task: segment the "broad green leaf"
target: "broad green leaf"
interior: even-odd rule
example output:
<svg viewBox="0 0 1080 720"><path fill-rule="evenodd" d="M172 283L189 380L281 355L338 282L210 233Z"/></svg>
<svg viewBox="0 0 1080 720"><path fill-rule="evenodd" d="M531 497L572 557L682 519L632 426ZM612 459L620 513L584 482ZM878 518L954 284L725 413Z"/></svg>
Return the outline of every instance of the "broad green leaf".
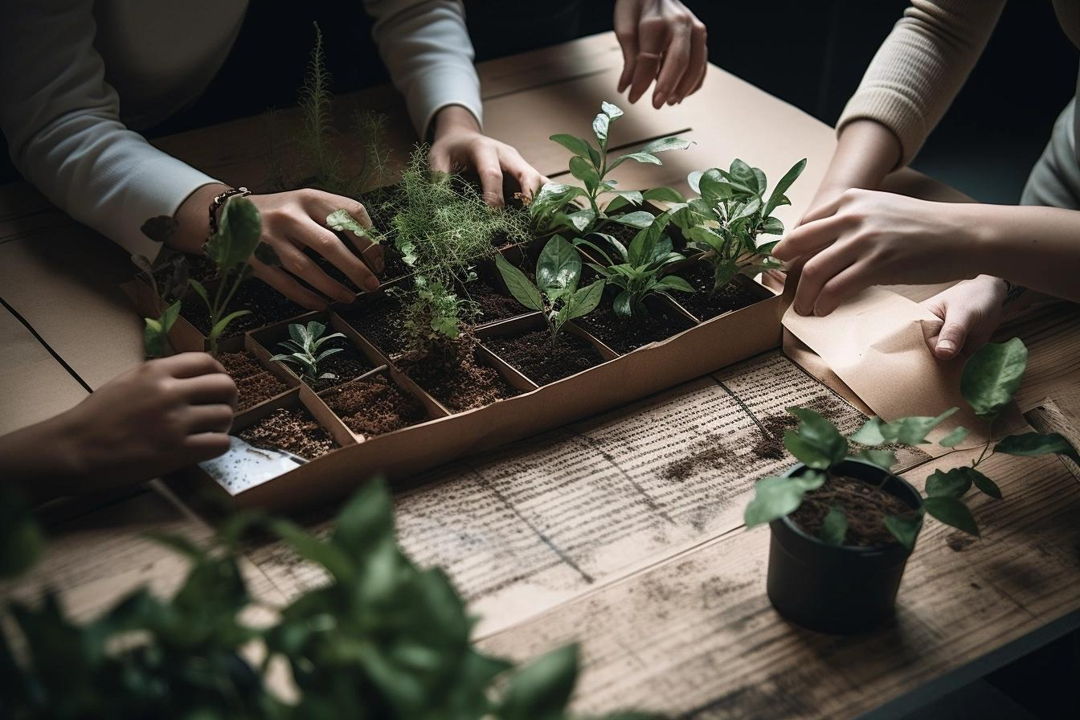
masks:
<svg viewBox="0 0 1080 720"><path fill-rule="evenodd" d="M351 232L358 237L368 237L368 231L355 219L350 214L346 209L339 208L326 217L326 225L332 230L339 232Z"/></svg>
<svg viewBox="0 0 1080 720"><path fill-rule="evenodd" d="M967 468L968 472L971 476L974 484L980 491L989 496L999 500L1003 498L1001 491L995 482L980 472L972 468Z"/></svg>
<svg viewBox="0 0 1080 720"><path fill-rule="evenodd" d="M688 293L692 293L696 292L695 288L684 279L678 276L672 275L664 275L658 282L656 287L661 290L670 291L675 291Z"/></svg>
<svg viewBox="0 0 1080 720"><path fill-rule="evenodd" d="M927 495L931 497L949 497L958 498L963 496L970 488L972 484L972 476L965 471L971 468L954 468L946 472L937 470L927 478L925 487Z"/></svg>
<svg viewBox="0 0 1080 720"><path fill-rule="evenodd" d="M323 567L340 583L348 583L353 575L353 566L347 555L336 545L317 538L290 521L278 520L270 524L271 530L302 557Z"/></svg>
<svg viewBox="0 0 1080 720"><path fill-rule="evenodd" d="M566 319L573 319L582 317L593 311L599 304L603 296L603 291L605 283L601 280L597 280L591 284L578 290L574 295L571 305L568 310Z"/></svg>
<svg viewBox="0 0 1080 720"><path fill-rule="evenodd" d="M572 175L582 181L590 192L595 192L600 182L600 178L597 171L588 160L574 155L570 160L569 165Z"/></svg>
<svg viewBox="0 0 1080 720"><path fill-rule="evenodd" d="M608 214L621 207L627 204L637 205L641 205L644 199L643 195L640 191L626 190L610 191L617 196L609 203L605 209ZM615 204L621 199L622 204Z"/></svg>
<svg viewBox="0 0 1080 720"><path fill-rule="evenodd" d="M211 236L205 246L205 252L215 264L223 276L233 269L247 262L254 252L261 236L261 217L255 205L246 197L233 196L227 201L221 217L218 231Z"/></svg>
<svg viewBox="0 0 1080 720"><path fill-rule="evenodd" d="M627 225L638 228L645 228L652 224L656 217L647 211L643 210L633 212L611 217L610 219L621 224Z"/></svg>
<svg viewBox="0 0 1080 720"><path fill-rule="evenodd" d="M762 211L762 215L766 217L770 216L773 210L781 204L781 201L787 191L804 170L808 161L804 158L794 165L781 179L775 186L769 198Z"/></svg>
<svg viewBox="0 0 1080 720"><path fill-rule="evenodd" d="M165 333L169 332L175 323L179 316L181 308L181 301L178 300L167 307L161 318L161 322L162 328Z"/></svg>
<svg viewBox="0 0 1080 720"><path fill-rule="evenodd" d="M699 179L699 193L704 200L711 206L733 197L731 184L725 180L717 169L711 169L704 172Z"/></svg>
<svg viewBox="0 0 1080 720"><path fill-rule="evenodd" d="M897 462L896 454L891 451L872 448L864 448L858 456L886 470L890 470Z"/></svg>
<svg viewBox="0 0 1080 720"><path fill-rule="evenodd" d="M908 445L915 445L925 442L927 435L942 422L959 410L956 406L935 417L916 416L898 419L881 426L880 430L886 441L892 443L900 443Z"/></svg>
<svg viewBox="0 0 1080 720"><path fill-rule="evenodd" d="M694 192L701 196L700 185L700 180L704 173L704 171L692 171L687 176L687 183L693 192Z"/></svg>
<svg viewBox="0 0 1080 720"><path fill-rule="evenodd" d="M593 119L592 128L602 151L606 150L608 138L610 118L606 113L600 113Z"/></svg>
<svg viewBox="0 0 1080 720"><path fill-rule="evenodd" d="M631 317L633 313L632 306L632 296L628 291L623 291L617 295L613 303L613 308L617 316L625 319Z"/></svg>
<svg viewBox="0 0 1080 720"><path fill-rule="evenodd" d="M748 185L755 182L753 170L747 163L740 159L736 158L732 162L730 166L730 174L742 182Z"/></svg>
<svg viewBox="0 0 1080 720"><path fill-rule="evenodd" d="M499 711L499 717L543 720L547 718L556 719L561 717L575 685L578 669L578 646L569 645L550 652L538 658L514 673L510 680Z"/></svg>
<svg viewBox="0 0 1080 720"><path fill-rule="evenodd" d="M675 150L684 150L690 148L694 143L691 141L676 137L665 137L650 142L643 147L641 152L651 154Z"/></svg>
<svg viewBox="0 0 1080 720"><path fill-rule="evenodd" d="M753 186L759 197L757 198L760 202L760 195L763 194L767 186L767 179L763 171L759 168L754 167L751 168L754 180Z"/></svg>
<svg viewBox="0 0 1080 720"><path fill-rule="evenodd" d="M662 161L658 158L651 154L642 152L635 152L622 155L609 165L608 172L610 172L627 160L632 160L639 163L646 164L663 165Z"/></svg>
<svg viewBox="0 0 1080 720"><path fill-rule="evenodd" d="M924 508L931 516L943 523L956 528L968 534L978 537L979 533L977 524L969 509L963 501L954 497L946 496L932 496L924 499Z"/></svg>
<svg viewBox="0 0 1080 720"><path fill-rule="evenodd" d="M870 418L860 429L850 436L850 440L864 446L873 447L887 443L887 441L882 433L882 428L885 423L881 418L876 416Z"/></svg>
<svg viewBox="0 0 1080 720"><path fill-rule="evenodd" d="M826 478L824 474L812 471L808 471L798 476L789 478L785 477L772 476L761 479L755 485L755 496L747 506L743 516L747 529L768 523L791 514L800 506L805 493L823 486Z"/></svg>
<svg viewBox="0 0 1080 720"><path fill-rule="evenodd" d="M1080 455L1077 451L1065 437L1057 433L1042 434L1035 432L1005 437L994 446L994 452L1018 456L1035 456L1053 453L1071 458L1075 462L1080 466Z"/></svg>
<svg viewBox="0 0 1080 720"><path fill-rule="evenodd" d="M595 212L591 209L584 209L568 214L559 214L556 218L554 225L563 225L576 232L583 233L593 224L596 218Z"/></svg>
<svg viewBox="0 0 1080 720"><path fill-rule="evenodd" d="M962 426L958 426L945 437L940 440L939 443L942 447L953 448L964 440L969 433L968 429Z"/></svg>
<svg viewBox="0 0 1080 720"><path fill-rule="evenodd" d="M538 289L521 270L509 263L500 253L496 258L496 265L508 289L515 299L528 309L539 311L544 309L543 299Z"/></svg>
<svg viewBox="0 0 1080 720"><path fill-rule="evenodd" d="M591 146L589 142L583 139L567 134L557 134L551 136L550 139L566 148L576 155L591 161L591 154L590 152Z"/></svg>
<svg viewBox="0 0 1080 720"><path fill-rule="evenodd" d="M572 291L576 290L581 273L582 264L579 252L573 245L557 234L546 243L539 256L536 268L536 286L539 291L550 296L556 291Z"/></svg>
<svg viewBox="0 0 1080 720"><path fill-rule="evenodd" d="M159 320L151 318L144 318L144 351L147 358L152 359L162 357L165 351L165 333Z"/></svg>
<svg viewBox="0 0 1080 720"><path fill-rule="evenodd" d="M713 292L717 291L726 286L738 274L739 270L738 266L735 261L715 262L713 269Z"/></svg>
<svg viewBox="0 0 1080 720"><path fill-rule="evenodd" d="M238 310L227 315L216 323L211 330L209 337L214 338L220 337L227 327L232 321L252 313L250 310Z"/></svg>
<svg viewBox="0 0 1080 720"><path fill-rule="evenodd" d="M761 233L772 235L783 235L785 228L783 222L777 218L773 217L767 217L764 221L761 227Z"/></svg>
<svg viewBox="0 0 1080 720"><path fill-rule="evenodd" d="M579 247L584 246L593 251L596 255L593 259L602 259L604 263L610 266L615 264L607 251L597 245L591 241L577 237L574 241L575 247ZM622 259L625 260L626 254L626 248L616 241L611 244L622 254ZM598 233L593 235L599 235L611 241L615 239L609 236ZM595 270L599 268L593 263L588 264ZM601 269L597 271L603 272Z"/></svg>
<svg viewBox="0 0 1080 720"><path fill-rule="evenodd" d="M917 514L912 517L902 517L891 515L885 516L883 521L886 527L898 542L910 551L914 549L915 542L922 527L923 519L921 514Z"/></svg>
<svg viewBox="0 0 1080 720"><path fill-rule="evenodd" d="M805 408L791 407L786 411L801 421L796 431L788 431L785 436L784 444L795 457L813 469L826 469L840 462L847 455L848 443L835 427L827 420L815 411Z"/></svg>
<svg viewBox="0 0 1080 720"><path fill-rule="evenodd" d="M1026 368L1028 353L1026 346L1018 337L1001 344L989 343L974 354L965 364L961 380L961 393L978 416L991 419L1007 406L1020 385Z"/></svg>
<svg viewBox="0 0 1080 720"><path fill-rule="evenodd" d="M601 104L602 112L606 114L611 120L615 120L623 116L624 112L617 106L604 100Z"/></svg>
<svg viewBox="0 0 1080 720"><path fill-rule="evenodd" d="M190 281L190 286L200 298L201 298L208 309L211 307L211 302L209 298L208 292L201 282L192 278Z"/></svg>
<svg viewBox="0 0 1080 720"><path fill-rule="evenodd" d="M675 189L668 187L659 187L645 190L642 194L644 200L665 202L678 203L685 203L685 198Z"/></svg>
<svg viewBox="0 0 1080 720"><path fill-rule="evenodd" d="M825 544L833 546L838 546L842 545L846 537L848 526L848 522L843 508L838 505L833 505L824 519L820 533L820 538Z"/></svg>

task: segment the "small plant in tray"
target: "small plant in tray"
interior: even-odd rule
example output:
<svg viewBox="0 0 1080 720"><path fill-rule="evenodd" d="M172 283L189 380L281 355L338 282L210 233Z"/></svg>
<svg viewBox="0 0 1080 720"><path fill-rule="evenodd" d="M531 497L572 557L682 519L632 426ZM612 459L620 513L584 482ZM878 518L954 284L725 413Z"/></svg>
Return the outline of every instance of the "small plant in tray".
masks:
<svg viewBox="0 0 1080 720"><path fill-rule="evenodd" d="M561 236L556 235L546 243L537 260L534 284L523 272L508 261L501 254L496 257L496 265L511 294L525 307L542 313L551 335L551 347L554 354L559 333L567 321L584 316L595 309L602 299L604 282L600 279L585 287L579 288L582 269L582 262L578 250Z"/></svg>
<svg viewBox="0 0 1080 720"><path fill-rule="evenodd" d="M327 372L320 373L319 366L327 357L343 351L341 347L320 350L326 342L338 338L346 338L341 332L325 335L326 325L317 321L310 321L306 326L298 322L288 325L289 338L278 345L289 352L274 355L270 360L279 361L294 366L300 370L302 379L310 384L326 379L337 379L335 374Z"/></svg>
<svg viewBox="0 0 1080 720"><path fill-rule="evenodd" d="M189 265L184 255L178 253L170 255L167 261L169 269L162 284L157 281L157 273L149 259L142 255L132 255L132 261L141 271L163 310L157 318L144 318L144 345L147 358L161 357L170 353L172 349L168 339L168 334L180 315L181 299L189 288L190 278ZM172 238L178 228L178 222L173 217L161 216L146 221L140 230L149 238L164 245Z"/></svg>
<svg viewBox="0 0 1080 720"><path fill-rule="evenodd" d="M744 512L747 528L769 523L773 532L768 581L769 598L781 613L810 628L846 633L871 627L891 613L904 566L922 528L925 514L973 536L979 536L978 525L964 497L972 487L991 498L1002 500L1001 490L977 468L995 453L1024 456L1058 453L1080 463L1080 455L1062 435L1031 432L988 441L971 464L933 472L926 480L924 495L889 471L896 462L893 448L923 444L933 429L958 410L954 407L935 417L908 417L886 422L875 416L848 439L818 413L801 407L788 410L801 421L797 429L786 433L783 445L802 463L783 476L764 477L755 485L755 496ZM973 356L964 367L960 390L975 414L987 423L987 437L992 438L993 424L1018 389L1026 367L1027 350L1018 338L1003 344L989 344ZM939 441L940 446L953 449L967 437L969 430L958 426Z"/></svg>

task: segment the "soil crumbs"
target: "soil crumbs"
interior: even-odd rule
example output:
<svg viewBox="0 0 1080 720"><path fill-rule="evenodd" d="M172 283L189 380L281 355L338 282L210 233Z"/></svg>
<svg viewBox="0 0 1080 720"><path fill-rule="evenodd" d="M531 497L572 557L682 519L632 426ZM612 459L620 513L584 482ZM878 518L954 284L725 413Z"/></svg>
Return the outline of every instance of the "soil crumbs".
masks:
<svg viewBox="0 0 1080 720"><path fill-rule="evenodd" d="M273 288L257 279L250 279L241 286L232 299L226 312L248 309L249 313L230 322L222 336L224 340L273 323L297 317L308 312L304 307L290 300ZM180 314L205 336L209 334L211 328L209 314L203 300L190 291L183 299Z"/></svg>
<svg viewBox="0 0 1080 720"><path fill-rule="evenodd" d="M316 393L321 392L354 379L373 369L374 366L362 352L351 344L346 338L335 338L325 343L320 347L319 352L338 347L343 348L342 352L335 353L319 363L319 374L328 373L335 377L319 379L309 384Z"/></svg>
<svg viewBox="0 0 1080 720"><path fill-rule="evenodd" d="M586 340L565 331L560 333L556 349L552 354L550 333L544 329L517 336L488 338L483 343L505 361L516 368L539 385L549 384L580 372L603 362L603 358L595 347Z"/></svg>
<svg viewBox="0 0 1080 720"><path fill-rule="evenodd" d="M256 359L246 352L224 353L219 356L219 360L236 383L238 391L237 413L242 412L268 399L286 391L289 387L271 372L258 363Z"/></svg>
<svg viewBox="0 0 1080 720"><path fill-rule="evenodd" d="M420 401L400 388L382 374L334 389L323 396L325 402L353 432L369 437L385 434L427 420L427 415Z"/></svg>
<svg viewBox="0 0 1080 720"><path fill-rule="evenodd" d="M699 472L706 469L719 470L735 460L735 452L725 445L719 436L712 434L707 434L702 438L695 441L686 449L687 456L671 463L662 470L661 475L664 479L679 481L687 480L693 477Z"/></svg>
<svg viewBox="0 0 1080 720"><path fill-rule="evenodd" d="M487 323L519 316L530 311L513 298L501 292L494 283L483 277L466 284L461 291L461 296L475 302L479 307L481 314L480 323Z"/></svg>
<svg viewBox="0 0 1080 720"><path fill-rule="evenodd" d="M501 399L505 399L520 394L518 390L509 385L495 369L481 364L477 359L475 350L477 341L463 335L461 340L453 350L444 354L431 354L418 359L404 358L398 362L398 367L424 389L454 412L461 412L489 405Z"/></svg>
<svg viewBox="0 0 1080 720"><path fill-rule="evenodd" d="M625 321L616 315L611 305L605 302L590 314L574 321L582 328L589 332L613 350L621 354L625 354L650 343L664 340L693 326L693 322L672 310L665 309L662 314L653 313L646 318L635 317Z"/></svg>
<svg viewBox="0 0 1080 720"><path fill-rule="evenodd" d="M685 268L679 270L676 274L686 280L694 287L696 292L692 294L681 294L675 299L692 314L703 321L716 317L730 311L738 310L758 302L759 298L740 284L733 282L713 293L713 274L708 262L701 261L690 264Z"/></svg>
<svg viewBox="0 0 1080 720"><path fill-rule="evenodd" d="M320 426L306 410L279 408L262 420L238 434L241 439L256 447L289 452L308 460L313 460L333 450L337 445L327 431Z"/></svg>
<svg viewBox="0 0 1080 720"><path fill-rule="evenodd" d="M765 433L758 432L761 436L752 449L753 454L759 459L768 460L779 460L785 457L787 451L783 443L784 437L787 430L793 430L800 424L796 417L785 412L781 414L767 416L761 419L760 424L765 428ZM825 396L820 396L800 406L815 411L834 424L842 412L842 407L835 399Z"/></svg>
<svg viewBox="0 0 1080 720"><path fill-rule="evenodd" d="M870 547L883 547L897 542L884 524L884 516L914 517L915 512L899 499L870 483L844 476L830 476L822 487L806 494L801 505L790 517L799 527L812 536L819 536L824 519L834 504L843 508L848 524L848 530L843 544L847 546Z"/></svg>
<svg viewBox="0 0 1080 720"><path fill-rule="evenodd" d="M387 356L398 354L404 350L403 342L404 310L400 302L392 296L384 295L370 296L367 301L358 301L355 305L341 308L337 311L350 325Z"/></svg>

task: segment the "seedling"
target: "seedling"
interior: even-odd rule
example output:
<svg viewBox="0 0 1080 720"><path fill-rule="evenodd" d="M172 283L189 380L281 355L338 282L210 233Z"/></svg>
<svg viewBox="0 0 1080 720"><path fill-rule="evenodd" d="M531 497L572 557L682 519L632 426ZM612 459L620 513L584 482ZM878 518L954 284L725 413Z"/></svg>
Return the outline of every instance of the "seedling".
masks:
<svg viewBox="0 0 1080 720"><path fill-rule="evenodd" d="M416 356L422 356L460 337L464 326L473 320L479 313L479 308L472 301L462 298L441 281L431 282L423 275L414 275L412 291L392 287L390 292L405 302L404 323L405 347Z"/></svg>
<svg viewBox="0 0 1080 720"><path fill-rule="evenodd" d="M785 433L784 446L811 470L795 478L765 477L755 485L755 497L744 511L747 528L770 522L797 511L807 493L822 487L837 465L851 454L851 442L863 447L855 455L888 471L897 461L890 447L922 445L931 431L959 409L954 407L935 417L908 417L886 422L875 416L847 439L834 426L814 411L802 408L788 408L801 421L797 430ZM964 532L978 537L978 526L963 497L973 487L995 499L1003 498L999 486L976 468L994 453L1029 456L1058 453L1080 463L1080 455L1060 433L1029 433L1008 436L994 443L989 439L973 463L945 471L937 470L926 479L922 511L909 518L887 515L883 523L898 543L911 550L922 527L924 513ZM973 355L964 367L961 384L962 395L978 417L987 422L987 436L992 436L993 424L1020 386L1027 362L1027 350L1022 341L1015 338L1003 344L989 344ZM843 508L835 506L826 517L821 540L834 545L843 545L847 524ZM942 447L953 448L963 441L970 431L959 426L938 442Z"/></svg>
<svg viewBox="0 0 1080 720"><path fill-rule="evenodd" d="M148 359L165 356L171 352L168 334L180 315L181 299L189 287L189 266L183 254L173 254L168 260L169 273L165 282L159 285L152 264L148 258L142 255L132 255L132 261L138 267L160 301L164 311L156 318L144 318L144 348ZM165 215L147 220L140 230L150 239L163 244L170 240L178 228L178 222L173 218Z"/></svg>
<svg viewBox="0 0 1080 720"><path fill-rule="evenodd" d="M605 279L606 283L620 289L619 294L615 297L613 307L616 314L623 319L649 316L644 299L655 294L671 297L670 292L694 292L694 288L683 278L662 272L668 265L687 259L682 255L673 251L672 240L663 232L671 217L669 210L653 218L651 224L638 231L628 247L611 235L594 233L596 237L603 238L610 247L614 256L590 240L578 239L575 244L585 246L598 253L606 264L587 263L588 265Z"/></svg>
<svg viewBox="0 0 1080 720"><path fill-rule="evenodd" d="M648 143L640 151L621 155L609 163L608 148L610 125L623 116L623 110L610 103L604 102L592 125L598 148L588 140L567 134L556 134L550 138L573 153L569 163L569 171L584 184L584 188L555 182L546 183L529 205L530 213L542 229L566 226L580 235L602 228L609 220L644 229L652 220L652 215L644 210L625 213L625 208L641 205L646 199L682 203L685 198L672 188L663 187L642 191L616 189L616 182L607 177L616 167L629 160L647 164L662 165L657 153L690 148L692 142L676 137L667 137ZM588 208L580 208L573 204L579 197L588 202ZM605 206L599 198L605 195L612 196Z"/></svg>
<svg viewBox="0 0 1080 720"><path fill-rule="evenodd" d="M717 168L689 174L688 183L699 196L673 209L672 222L684 232L691 247L703 251L702 259L710 263L713 270L713 292L722 288L740 272L751 277L763 271L780 267L780 263L771 257L770 252L778 241L757 244L760 235L781 235L784 231L784 223L771 215L775 209L791 203L785 193L805 169L806 159L801 160L791 167L766 198L767 180L764 172L736 158L727 171Z"/></svg>
<svg viewBox="0 0 1080 720"><path fill-rule="evenodd" d="M289 324L288 329L290 339L279 343L279 347L285 348L289 352L273 356L270 360L283 362L294 366L301 370L302 379L310 384L323 379L337 379L336 375L328 372L320 373L318 365L331 355L342 352L344 348L329 348L320 352L320 348L328 341L337 338L345 338L343 334L339 332L324 336L327 326L317 321L310 321L306 326L300 323Z"/></svg>
<svg viewBox="0 0 1080 720"><path fill-rule="evenodd" d="M578 250L561 236L556 235L546 243L537 261L534 283L519 269L506 260L501 254L496 257L496 265L511 294L525 307L542 313L551 334L552 352L555 353L558 334L568 320L579 318L593 311L602 299L604 280L598 280L583 288L578 287L582 271L582 261Z"/></svg>

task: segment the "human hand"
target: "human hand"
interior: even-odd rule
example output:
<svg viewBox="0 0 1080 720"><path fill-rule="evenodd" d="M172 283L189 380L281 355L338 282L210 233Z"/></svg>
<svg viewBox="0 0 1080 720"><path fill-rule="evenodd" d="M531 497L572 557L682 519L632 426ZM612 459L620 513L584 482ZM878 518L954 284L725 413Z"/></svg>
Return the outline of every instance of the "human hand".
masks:
<svg viewBox="0 0 1080 720"><path fill-rule="evenodd" d="M624 68L617 87L619 94L629 88L628 100L635 104L652 82L656 80L652 104L657 110L665 104L674 105L699 89L703 83L708 63L707 38L706 26L679 0L617 0L614 13L614 29L624 54Z"/></svg>
<svg viewBox="0 0 1080 720"><path fill-rule="evenodd" d="M60 455L68 476L56 494L68 494L115 487L155 477L220 455L228 449L230 441L228 434L237 400L237 387L220 364L206 353L185 353L146 362L105 384L73 409L56 418L50 451Z"/></svg>
<svg viewBox="0 0 1080 720"><path fill-rule="evenodd" d="M433 170L448 173L458 168L467 167L474 169L479 176L485 201L494 208L504 205L503 188L503 175L508 174L516 180L523 195L532 197L546 179L524 160L515 148L486 136L482 133L475 117L462 106L449 106L440 110L435 120L436 128L429 154L429 164Z"/></svg>
<svg viewBox="0 0 1080 720"><path fill-rule="evenodd" d="M842 193L838 199L821 207L773 248L772 254L790 267L802 267L793 307L800 314L828 315L845 299L871 285L904 283L925 284L972 277L977 274L969 249L974 239L971 229L975 221L966 215L974 205L930 202L884 192L851 189Z"/></svg>
<svg viewBox="0 0 1080 720"><path fill-rule="evenodd" d="M924 323L924 332L928 347L937 358L943 360L952 359L962 352L969 355L986 344L1000 323L1007 291L1004 280L987 275L981 275L973 279L961 282L924 301L923 305L940 320Z"/></svg>

